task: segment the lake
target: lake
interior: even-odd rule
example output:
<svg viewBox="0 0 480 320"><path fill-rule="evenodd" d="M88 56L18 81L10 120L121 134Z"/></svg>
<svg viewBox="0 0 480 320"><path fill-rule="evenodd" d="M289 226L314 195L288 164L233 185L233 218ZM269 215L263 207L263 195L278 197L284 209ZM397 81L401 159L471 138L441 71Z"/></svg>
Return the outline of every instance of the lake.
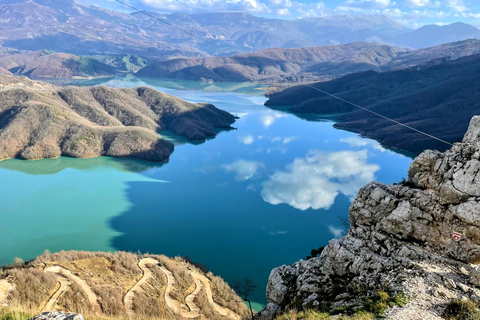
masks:
<svg viewBox="0 0 480 320"><path fill-rule="evenodd" d="M373 180L388 183L398 182L406 176L410 158L383 148L375 141L361 138L353 133L334 129L331 121L313 121L307 116L299 118L291 114L272 110L263 106L266 99L258 85L245 83L231 84L201 84L196 82L143 80L128 77L75 82L82 85L103 84L112 87L150 86L192 102L209 102L239 117L234 130L220 132L218 136L203 143L190 143L167 132L162 135L177 145L168 163L162 164L104 157L89 159L62 158L36 161L9 160L0 162L0 265L11 263L15 257L31 259L48 249L52 251L67 250L111 251L116 250L136 251L177 256L187 256L228 281L244 277L251 277L258 287L252 299L265 304L265 288L271 268L294 262L309 255L311 249L326 245L333 237L341 237L346 231L339 219L348 217L348 207L360 187Z"/></svg>

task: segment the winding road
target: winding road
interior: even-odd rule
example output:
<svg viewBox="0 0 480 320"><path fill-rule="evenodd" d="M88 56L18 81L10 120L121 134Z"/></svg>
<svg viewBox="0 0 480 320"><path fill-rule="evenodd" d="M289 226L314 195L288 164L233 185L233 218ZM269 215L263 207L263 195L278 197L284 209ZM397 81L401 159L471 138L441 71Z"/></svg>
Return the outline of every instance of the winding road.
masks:
<svg viewBox="0 0 480 320"><path fill-rule="evenodd" d="M50 298L42 309L42 311L40 312L53 311L57 301L68 289L71 284L69 280L65 277L61 275L57 275L60 286Z"/></svg>
<svg viewBox="0 0 480 320"><path fill-rule="evenodd" d="M143 284L147 282L152 275L151 271L145 266L150 265L154 265L159 266L160 270L165 274L167 280L167 284L164 297L167 307L177 314L184 318L191 319L196 318L200 316L200 309L194 302L196 297L203 288L206 291L208 300L216 312L223 316L236 320L240 320L240 317L230 310L219 305L214 302L210 282L208 278L194 271L188 271L195 283L195 290L185 298L185 303L189 310L188 313L181 309L178 302L171 298L170 294L175 290L175 278L171 272L163 266L161 264L158 260L151 258L144 258L139 261L138 266L142 270L143 274L142 278L128 291L124 298L124 304L128 314L130 315L134 315L133 304L133 299L135 294Z"/></svg>
<svg viewBox="0 0 480 320"><path fill-rule="evenodd" d="M96 295L87 283L82 279L75 275L69 270L59 266L51 266L44 269L44 271L49 272L55 273L66 278L68 282L74 283L80 287L80 288L85 294L88 300L93 307L96 312L101 312L100 304L99 306ZM57 296L60 297L61 293ZM55 300L53 303L57 302Z"/></svg>

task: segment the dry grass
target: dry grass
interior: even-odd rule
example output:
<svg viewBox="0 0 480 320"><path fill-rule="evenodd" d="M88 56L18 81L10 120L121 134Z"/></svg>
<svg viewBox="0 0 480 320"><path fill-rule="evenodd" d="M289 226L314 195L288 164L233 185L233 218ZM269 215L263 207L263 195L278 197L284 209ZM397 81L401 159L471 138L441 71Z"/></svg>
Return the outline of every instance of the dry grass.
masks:
<svg viewBox="0 0 480 320"><path fill-rule="evenodd" d="M190 270L203 274L198 268L178 257L173 259L160 255L141 255L123 252L109 253L103 252L64 251L52 254L47 252L34 260L6 267L0 270L0 279L5 278L14 279L16 289L10 295L9 299L11 307L8 312L27 313L32 314L39 313L48 300L59 288L56 274L42 271L48 266L60 266L70 271L76 276L84 280L93 291L101 308L101 315L96 314L86 295L75 283L71 283L68 289L57 301L57 310L82 313L86 319L98 319L102 317L106 319L128 319L127 313L123 303L123 299L128 290L142 278L142 272L138 265L139 260L145 257L151 257L157 260L174 275L176 284L172 298L185 308L185 297L192 293L195 287L193 279L189 274ZM164 274L157 266L147 266L152 272L152 277L136 291L133 301L134 318L143 319L154 319L179 320L179 316L166 307L165 300L166 279ZM247 314L247 308L223 279L208 273L215 301L220 305L227 307L241 316ZM208 302L203 289L196 302L203 316L207 319L221 319Z"/></svg>

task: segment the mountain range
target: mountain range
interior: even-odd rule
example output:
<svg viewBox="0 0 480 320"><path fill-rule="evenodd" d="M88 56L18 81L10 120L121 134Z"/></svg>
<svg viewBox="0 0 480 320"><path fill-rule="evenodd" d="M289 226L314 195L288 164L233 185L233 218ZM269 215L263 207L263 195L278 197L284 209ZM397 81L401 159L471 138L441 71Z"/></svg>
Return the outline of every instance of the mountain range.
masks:
<svg viewBox="0 0 480 320"><path fill-rule="evenodd" d="M263 18L240 12L197 14L190 15L181 13L165 14L149 13L159 19L184 29L200 38L209 40L205 42L138 12L129 14L108 10L76 3L72 0L4 0L0 5L0 44L5 47L29 50L51 50L79 55L116 54L136 54L149 57L194 57L210 55L223 56L275 47L294 48L355 42L362 41L409 47L415 49L450 42L480 37L480 31L472 26L460 23L444 26L427 26L414 30L382 15L358 15L289 20Z"/></svg>
<svg viewBox="0 0 480 320"><path fill-rule="evenodd" d="M231 57L180 58L163 61L158 61L148 65L137 72L137 76L161 78L193 80L236 81L302 82L316 80L326 80L346 74L371 70L378 72L411 67L428 63L438 63L445 60L452 60L464 56L480 53L480 40L472 39L423 49L409 50L398 47L360 42L346 44L294 49L279 48L267 49L256 52L239 54Z"/></svg>

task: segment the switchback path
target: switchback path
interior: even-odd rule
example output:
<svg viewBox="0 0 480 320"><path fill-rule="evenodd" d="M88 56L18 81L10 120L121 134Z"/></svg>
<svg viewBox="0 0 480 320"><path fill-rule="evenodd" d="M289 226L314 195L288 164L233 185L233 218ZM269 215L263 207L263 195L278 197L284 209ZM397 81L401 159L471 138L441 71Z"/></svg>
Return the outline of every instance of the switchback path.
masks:
<svg viewBox="0 0 480 320"><path fill-rule="evenodd" d="M58 274L68 279L72 283L74 283L80 287L87 297L88 300L93 307L96 312L101 312L101 309L98 303L96 295L87 283L82 279L75 275L69 270L59 266L52 266L44 269L46 272L50 272Z"/></svg>
<svg viewBox="0 0 480 320"><path fill-rule="evenodd" d="M161 264L157 260L150 258L144 258L139 261L138 266L142 270L143 274L140 280L128 291L124 297L124 304L126 311L129 316L134 316L133 304L133 300L134 296L139 289L144 284L152 277L152 272L145 266L149 264L157 265Z"/></svg>
<svg viewBox="0 0 480 320"><path fill-rule="evenodd" d="M60 286L50 298L40 312L53 311L58 299L66 292L71 284L69 280L65 277L59 274L58 275L58 281L60 285Z"/></svg>
<svg viewBox="0 0 480 320"><path fill-rule="evenodd" d="M235 313L231 310L227 308L223 307L219 305L214 301L210 283L210 280L203 275L194 271L190 271L189 273L196 282L200 280L203 284L206 291L208 300L216 312L225 317L236 320L240 320L242 318Z"/></svg>

